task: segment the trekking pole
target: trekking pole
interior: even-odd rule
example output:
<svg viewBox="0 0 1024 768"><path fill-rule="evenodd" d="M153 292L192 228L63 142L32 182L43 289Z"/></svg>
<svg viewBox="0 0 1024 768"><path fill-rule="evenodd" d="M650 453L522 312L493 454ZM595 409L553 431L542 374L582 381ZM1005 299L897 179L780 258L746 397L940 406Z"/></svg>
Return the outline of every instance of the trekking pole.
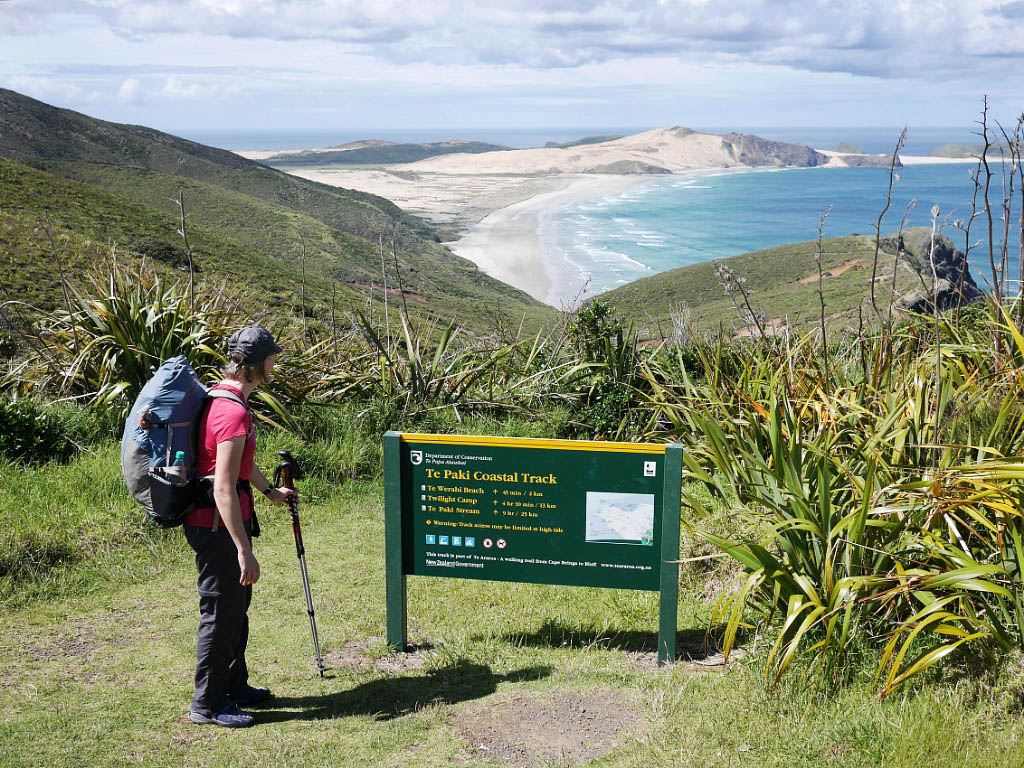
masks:
<svg viewBox="0 0 1024 768"><path fill-rule="evenodd" d="M326 669L322 660L305 556L305 553L298 511L298 504L296 495L289 495L288 502L304 591L314 648L316 664L321 677L323 677ZM295 490L294 481L302 478L302 472L297 462L286 449L278 452L282 459L274 474L274 486Z"/></svg>

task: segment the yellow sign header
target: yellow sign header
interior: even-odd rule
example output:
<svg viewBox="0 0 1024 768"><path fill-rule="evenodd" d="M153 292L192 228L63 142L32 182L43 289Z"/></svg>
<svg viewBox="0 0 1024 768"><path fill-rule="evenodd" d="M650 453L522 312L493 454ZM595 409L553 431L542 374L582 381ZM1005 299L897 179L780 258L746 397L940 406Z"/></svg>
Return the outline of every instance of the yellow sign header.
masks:
<svg viewBox="0 0 1024 768"><path fill-rule="evenodd" d="M448 435L413 433L400 433L400 439L408 443L421 443L460 446L507 447L520 447L524 448L612 452L663 455L666 451L666 444L610 442L602 441L564 440L483 436Z"/></svg>

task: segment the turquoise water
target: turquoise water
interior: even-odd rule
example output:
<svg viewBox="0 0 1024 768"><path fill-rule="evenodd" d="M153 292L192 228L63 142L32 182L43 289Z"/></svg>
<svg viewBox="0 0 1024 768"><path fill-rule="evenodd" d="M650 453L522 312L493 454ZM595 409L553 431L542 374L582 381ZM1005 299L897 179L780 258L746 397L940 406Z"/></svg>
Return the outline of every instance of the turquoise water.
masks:
<svg viewBox="0 0 1024 768"><path fill-rule="evenodd" d="M888 169L841 169L821 168L743 172L658 178L625 191L575 203L546 215L539 230L542 241L571 264L573 270L558 298L570 298L587 277L589 296L672 268L789 243L816 239L820 216L832 204L824 229L825 237L872 233L885 203ZM908 226L930 225L932 205L939 205L943 232L963 251L965 236L952 225L956 219L966 220L970 213L973 185L968 175L974 164L908 166L898 170L892 205L882 225L883 234L897 231L909 203L916 200L908 215ZM977 218L972 229L971 270L979 285L986 285L989 272L984 220ZM1011 275L1017 276L1018 237L1011 235ZM995 206L1002 197L997 182L990 193ZM1018 228L1015 211L1011 230Z"/></svg>

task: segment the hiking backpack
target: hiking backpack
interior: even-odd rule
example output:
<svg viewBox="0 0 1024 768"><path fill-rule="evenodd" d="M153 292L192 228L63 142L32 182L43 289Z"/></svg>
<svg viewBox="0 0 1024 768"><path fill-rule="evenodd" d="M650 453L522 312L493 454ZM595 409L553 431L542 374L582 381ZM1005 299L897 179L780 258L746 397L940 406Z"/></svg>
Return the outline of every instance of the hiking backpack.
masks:
<svg viewBox="0 0 1024 768"><path fill-rule="evenodd" d="M206 405L214 398L228 398L249 409L241 396L226 390L207 391L184 356L178 356L163 363L142 389L125 422L121 450L122 473L130 493L159 527L169 528L181 525L185 516L195 508L198 495L198 483L194 473L197 456L199 421ZM178 451L184 454L184 471L172 467Z"/></svg>

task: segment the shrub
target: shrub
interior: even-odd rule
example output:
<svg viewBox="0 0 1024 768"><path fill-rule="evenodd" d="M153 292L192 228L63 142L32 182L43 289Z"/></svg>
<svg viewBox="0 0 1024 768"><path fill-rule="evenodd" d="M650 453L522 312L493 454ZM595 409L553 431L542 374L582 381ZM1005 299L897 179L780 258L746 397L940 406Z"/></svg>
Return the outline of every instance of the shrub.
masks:
<svg viewBox="0 0 1024 768"><path fill-rule="evenodd" d="M133 251L142 257L162 262L178 269L187 271L189 266L188 254L182 249L168 242L147 238L135 242L129 246L129 250ZM197 273L201 271L193 253L193 270Z"/></svg>
<svg viewBox="0 0 1024 768"><path fill-rule="evenodd" d="M68 419L58 411L47 408L30 399L0 399L0 452L16 461L26 463L41 463L54 460L66 461L76 453L77 447L69 433Z"/></svg>

